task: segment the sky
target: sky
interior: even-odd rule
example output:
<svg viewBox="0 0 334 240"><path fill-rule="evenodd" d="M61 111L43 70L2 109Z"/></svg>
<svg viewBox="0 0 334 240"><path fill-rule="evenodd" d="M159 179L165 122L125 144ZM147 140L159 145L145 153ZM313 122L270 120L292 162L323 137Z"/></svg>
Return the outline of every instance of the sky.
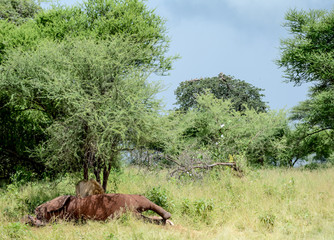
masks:
<svg viewBox="0 0 334 240"><path fill-rule="evenodd" d="M287 31L283 26L285 13L290 9L306 10L313 9L325 9L330 10L334 8L334 0L146 0L146 5L166 20L167 34L171 38L169 55L178 54L181 58L174 62L173 69L168 76L160 76L154 75L150 76L150 81L161 80L166 90L158 94L165 104L166 109L176 108L174 91L182 81L190 80L196 78L214 77L221 73L229 75L263 89L264 100L272 110L289 109L306 99L309 85L295 86L291 83L284 83L283 69L279 69L275 62L280 56L280 40L290 37ZM82 0L63 0L60 2L68 4L79 3Z"/></svg>

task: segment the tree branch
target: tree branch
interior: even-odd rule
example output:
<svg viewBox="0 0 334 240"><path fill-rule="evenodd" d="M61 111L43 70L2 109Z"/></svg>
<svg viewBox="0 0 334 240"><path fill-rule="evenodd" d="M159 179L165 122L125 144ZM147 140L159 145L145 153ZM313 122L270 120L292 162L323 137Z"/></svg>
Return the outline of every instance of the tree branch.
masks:
<svg viewBox="0 0 334 240"><path fill-rule="evenodd" d="M329 128L324 128L313 132L306 135L304 138L306 138L317 133L327 130L334 130L332 128L328 127Z"/></svg>
<svg viewBox="0 0 334 240"><path fill-rule="evenodd" d="M211 169L217 166L223 166L230 167L235 171L239 173L239 176L242 176L243 172L240 168L238 168L235 162L221 162L210 164L200 163L196 163L200 165L186 166L184 166L180 164L173 160L171 160L179 166L169 174L172 178L178 171L180 174L186 173L187 174L194 173L193 170L196 169L203 169L208 170L206 169Z"/></svg>

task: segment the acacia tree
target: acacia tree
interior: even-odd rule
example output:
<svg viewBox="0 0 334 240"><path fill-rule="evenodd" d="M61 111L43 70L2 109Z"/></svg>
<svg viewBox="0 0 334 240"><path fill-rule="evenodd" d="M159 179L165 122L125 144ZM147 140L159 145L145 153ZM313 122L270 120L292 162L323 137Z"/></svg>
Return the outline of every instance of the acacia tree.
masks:
<svg viewBox="0 0 334 240"><path fill-rule="evenodd" d="M297 120L296 130L292 132L288 144L293 147L290 164L293 165L298 159L302 159L315 152L315 159L326 159L333 153L334 145L334 135L333 131L334 127L334 65L333 61L334 57L334 11L315 10L305 11L290 10L286 15L286 22L284 25L292 35L287 39L281 41L281 57L277 62L278 66L284 69L286 81L299 85L306 82L314 83L314 86L310 88L310 98L292 109L291 120Z"/></svg>
<svg viewBox="0 0 334 240"><path fill-rule="evenodd" d="M209 169L213 166L220 166L230 162L232 167L236 167L233 163L237 162L237 168L249 165L255 166L278 165L283 160L276 155L281 152L284 146L280 144L288 127L288 124L285 111L278 111L258 112L254 109L250 109L246 107L244 111L240 112L235 109L233 103L229 100L218 99L211 93L198 95L197 100L196 108L190 109L186 112L175 111L164 117L165 119L165 132L161 133L159 148L155 148L156 152L161 152L158 154L152 153L152 162L155 160L165 163L169 163L172 168L172 175L176 173L185 174L190 174L195 177L200 176L203 170Z"/></svg>
<svg viewBox="0 0 334 240"><path fill-rule="evenodd" d="M43 124L39 124L42 134L41 139L26 151L46 162L49 169L74 170L84 169L84 178L88 179L88 169L93 170L99 182L101 171L103 175L103 187L106 187L111 168L117 164L117 160L121 151L128 150L139 144L144 144L155 127L156 115L160 105L154 98L154 94L158 91L159 87L146 81L147 76L153 72L164 73L170 69L173 58L164 56L169 46L162 20L145 6L142 2L133 0L123 1L98 0L85 2L85 8L75 7L71 8L57 7L40 13L29 26L36 31L38 45L34 42L30 45L30 49L17 43L6 46L5 61L2 62L0 87L4 98L3 106L13 114L19 111L21 115L29 115L31 122L38 123L38 119L43 119ZM95 19L90 16L94 13L100 16Z"/></svg>
<svg viewBox="0 0 334 240"><path fill-rule="evenodd" d="M144 144L155 127L154 120L158 116L159 103L153 98L159 87L146 82L146 72L149 66L133 67L131 61L145 56L139 47L124 39L114 39L116 40L100 41L97 45L93 40L87 41L75 40L60 44L51 42L44 43L37 50L20 52L15 51L3 66L2 77L4 79L2 89L6 88L13 98L10 104L17 105L24 99L26 107L22 111L36 112L47 118L52 114L52 122L46 130L48 137L33 153L42 158L51 169L72 170L76 171L84 165L84 177L88 179L88 168L93 169L97 179L100 180L100 171L103 170L103 187L106 188L108 178L111 168L117 164L117 158L120 152L131 149L134 145Z"/></svg>
<svg viewBox="0 0 334 240"><path fill-rule="evenodd" d="M259 93L262 89L255 87L248 83L244 81L236 79L231 76L223 75L225 74L221 73L216 77L200 79L195 79L187 81L181 82L175 92L176 97L180 110L187 111L192 108L197 108L197 97L209 91L216 97L219 99L230 100L233 106L236 111L244 111L246 107L254 109L259 112L265 112L267 108L265 102L262 101L263 94Z"/></svg>

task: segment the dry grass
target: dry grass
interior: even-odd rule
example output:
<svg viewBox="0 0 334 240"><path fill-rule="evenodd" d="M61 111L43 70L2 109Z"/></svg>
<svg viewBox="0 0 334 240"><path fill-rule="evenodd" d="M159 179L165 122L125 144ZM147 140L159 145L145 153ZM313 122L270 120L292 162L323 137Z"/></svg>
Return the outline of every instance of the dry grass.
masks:
<svg viewBox="0 0 334 240"><path fill-rule="evenodd" d="M167 180L166 173L161 172L157 174L135 169L127 169L118 177L119 181L116 186L110 183L110 189L117 189L117 192L143 194L155 187L163 190L162 194L170 204L173 220L176 225L172 227L156 226L138 221L127 215L118 220L110 221L105 223L97 222L89 222L83 225L77 225L73 223L60 223L41 228L32 228L17 222L20 216L12 216L18 203L15 198L8 202L15 194L3 191L0 198L0 239L142 239L334 239L334 168L315 171L287 170L278 169L254 171L241 178L234 177L227 172L214 172L202 180L198 181L183 180L182 182L174 180ZM16 195L27 195L37 188L25 188L25 190L18 189ZM58 192L67 192L63 189L69 185L63 184Z"/></svg>

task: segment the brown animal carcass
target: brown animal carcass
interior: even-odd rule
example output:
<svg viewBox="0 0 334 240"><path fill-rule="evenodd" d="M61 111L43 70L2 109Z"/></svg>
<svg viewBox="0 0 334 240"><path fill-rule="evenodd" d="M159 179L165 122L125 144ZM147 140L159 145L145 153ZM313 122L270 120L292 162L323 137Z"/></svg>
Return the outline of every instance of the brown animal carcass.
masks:
<svg viewBox="0 0 334 240"><path fill-rule="evenodd" d="M79 197L84 198L90 195L102 194L105 193L103 188L101 186L96 180L92 179L88 180L83 180L79 181L76 185L76 196Z"/></svg>
<svg viewBox="0 0 334 240"><path fill-rule="evenodd" d="M67 195L58 197L43 204L37 207L35 210L36 217L28 216L28 223L35 226L41 226L50 221L59 219L70 220L99 220L104 221L110 218L116 218L127 211L133 212L135 216L149 222L159 224L168 224L173 225L173 223L168 220L171 216L171 214L141 195L117 194L101 194L97 195L92 195L85 198L81 198ZM150 209L158 214L163 218L150 217L146 217L140 214Z"/></svg>

